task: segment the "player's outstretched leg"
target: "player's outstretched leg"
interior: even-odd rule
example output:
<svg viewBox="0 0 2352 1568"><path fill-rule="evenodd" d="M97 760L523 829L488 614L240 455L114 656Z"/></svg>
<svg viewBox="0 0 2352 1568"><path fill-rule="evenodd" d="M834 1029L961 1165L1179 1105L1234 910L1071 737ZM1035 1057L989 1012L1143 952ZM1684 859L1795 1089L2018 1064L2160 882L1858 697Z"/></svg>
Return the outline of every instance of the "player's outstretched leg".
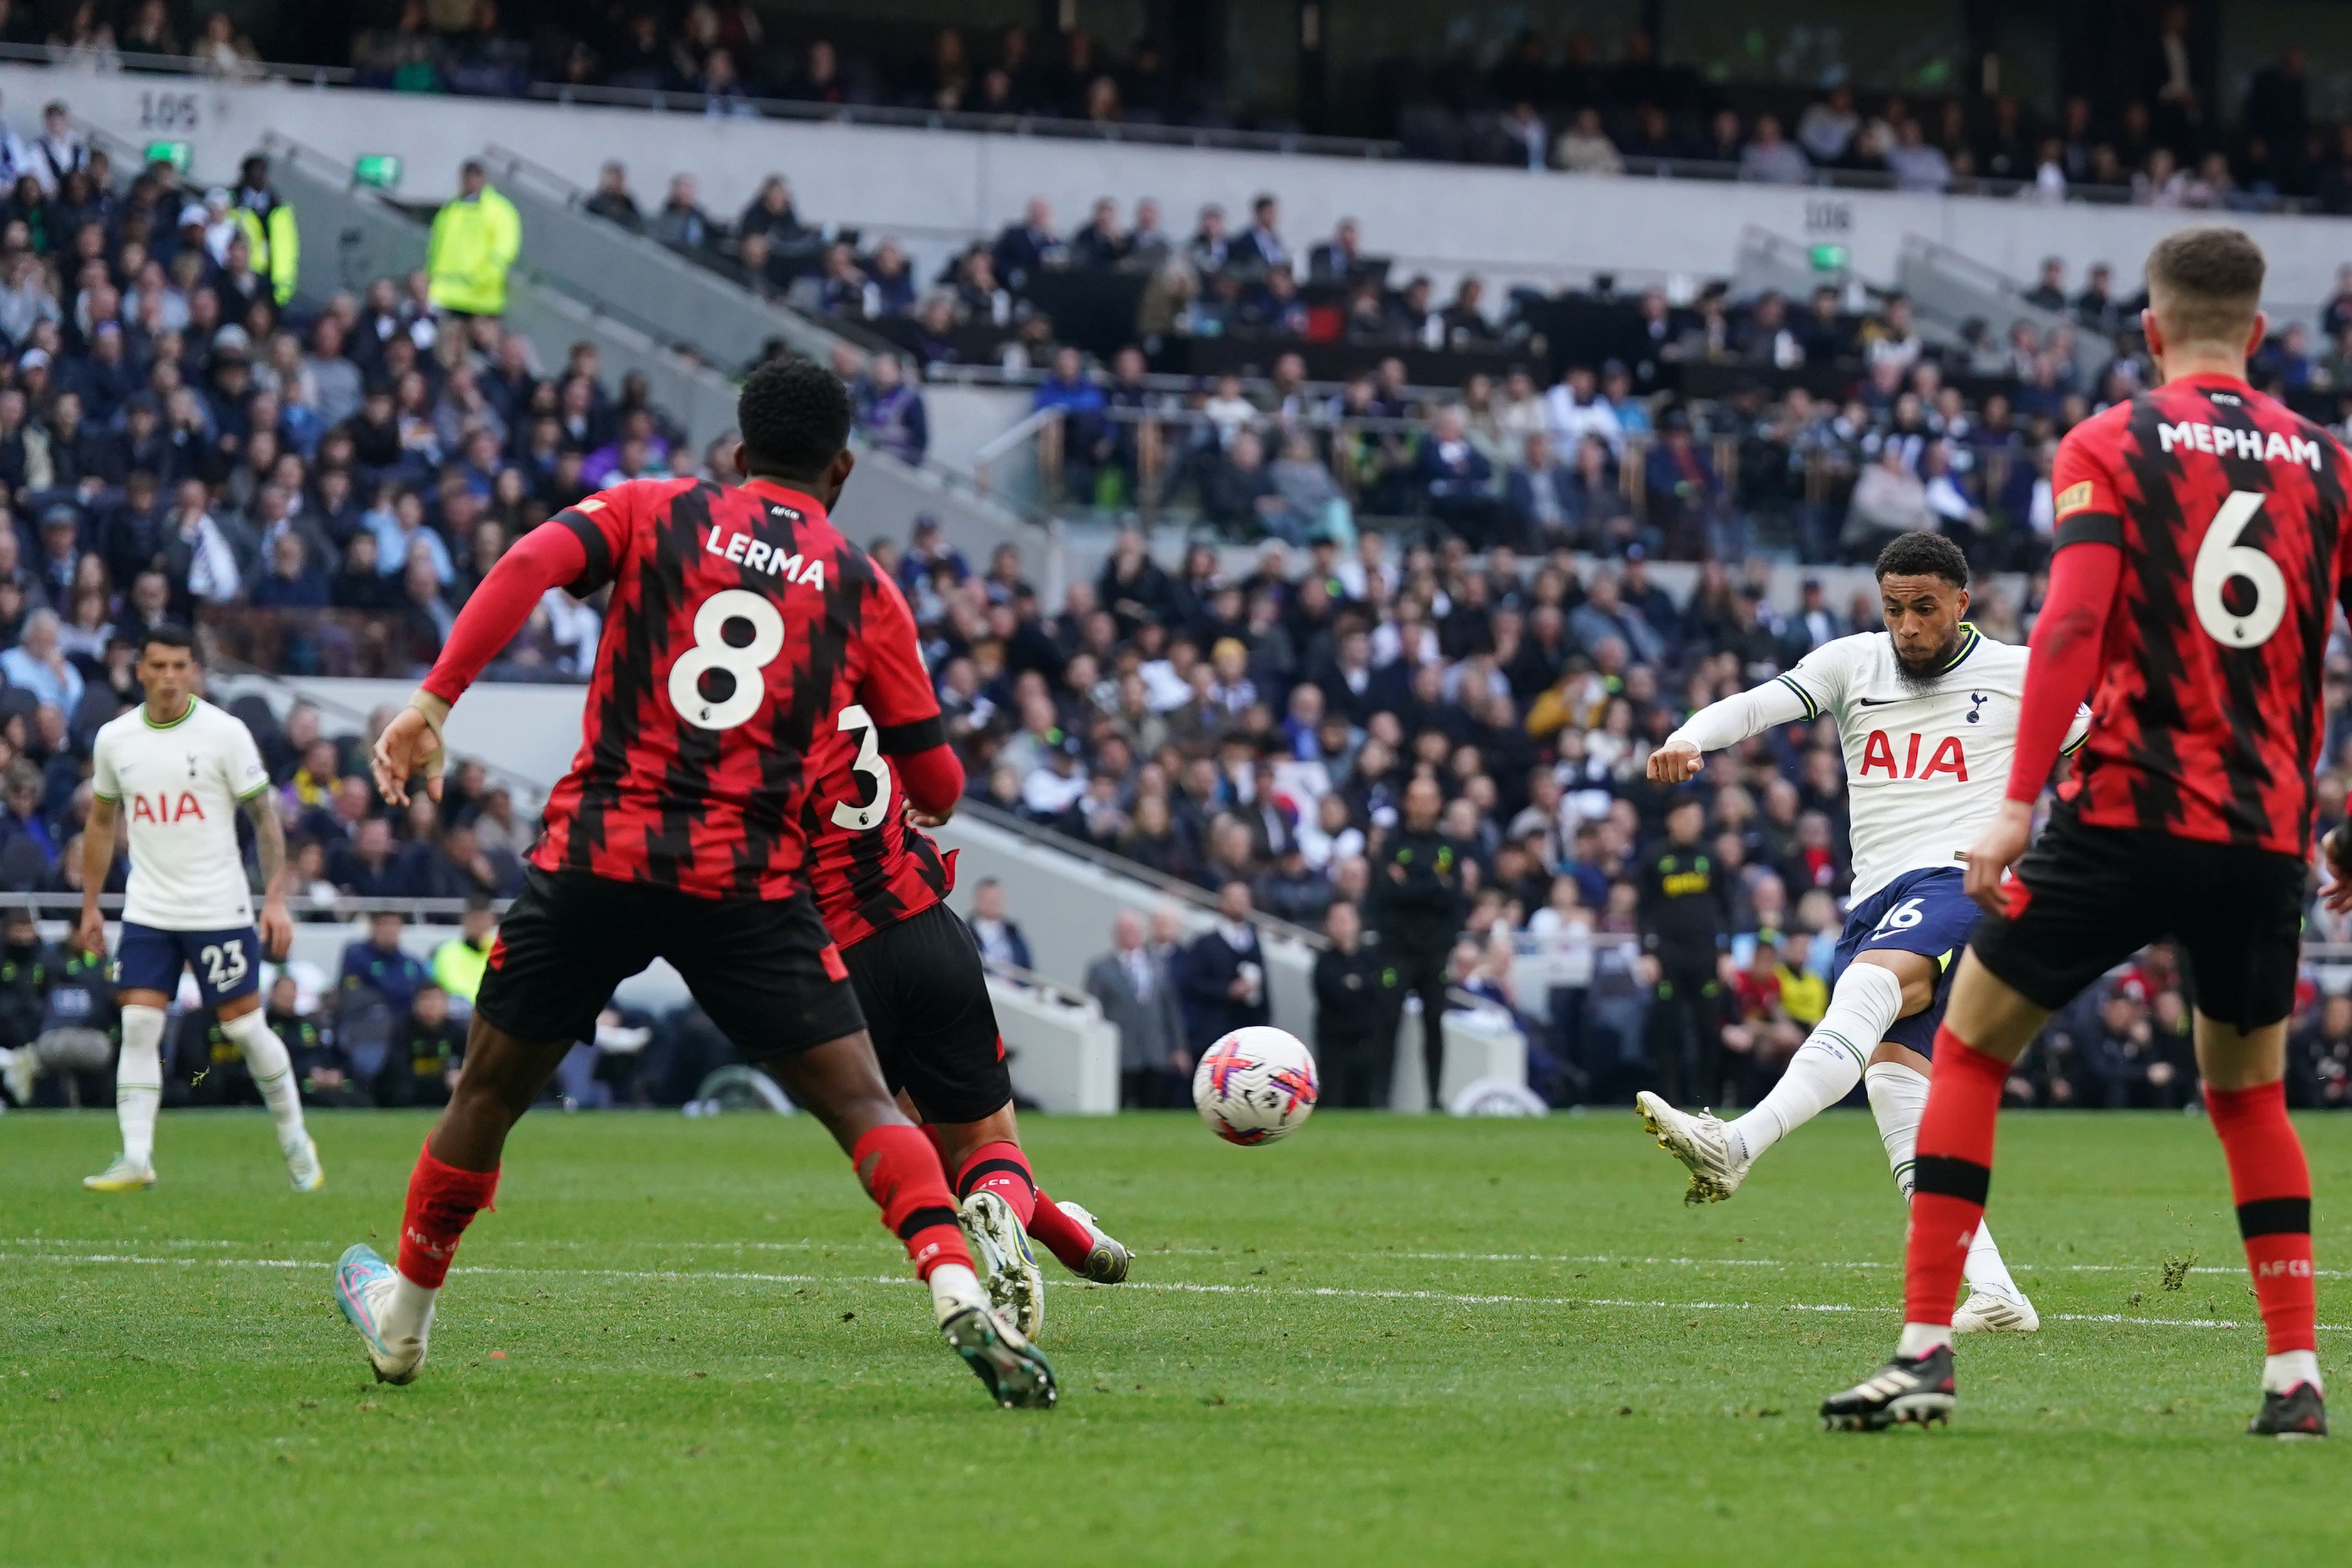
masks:
<svg viewBox="0 0 2352 1568"><path fill-rule="evenodd" d="M1129 1249L1101 1227L1093 1214L1075 1203L1055 1201L1040 1190L1030 1232L1033 1237L1044 1243L1066 1268L1097 1284L1117 1284L1127 1279L1132 1259Z"/></svg>
<svg viewBox="0 0 2352 1568"><path fill-rule="evenodd" d="M492 1206L504 1142L572 1044L524 1042L492 1025L478 1010L469 1030L466 1060L457 1084L418 1158L408 1189L395 1267L363 1244L353 1245L338 1262L337 1304L361 1335L378 1380L394 1384L412 1383L424 1364L436 1303L460 1238L478 1213Z"/></svg>
<svg viewBox="0 0 2352 1568"><path fill-rule="evenodd" d="M1131 1264L1130 1250L1103 1229L1094 1215L1075 1203L1057 1202L1039 1189L1034 1192L1034 1206L1024 1226L1030 1239L1042 1243L1067 1270L1096 1284L1114 1284L1125 1281ZM943 1166L953 1163L936 1123L920 1122L920 1130L940 1152ZM899 1101L903 1110L912 1104L902 1095Z"/></svg>
<svg viewBox="0 0 2352 1568"><path fill-rule="evenodd" d="M161 1097L161 1044L166 1020L163 1005L127 1002L121 1009L121 1039L117 1068L117 1114L122 1142L121 1151L104 1171L84 1179L84 1187L96 1191L121 1192L145 1189L156 1182L152 1163L153 1140Z"/></svg>
<svg viewBox="0 0 2352 1568"><path fill-rule="evenodd" d="M2207 1084L2206 1099L2212 1124L2224 1147L2242 1236L2266 1333L2263 1405L2248 1427L2250 1435L2291 1438L2325 1436L2327 1433L2315 1340L2315 1282L2310 1227L2311 1185L2304 1148L2286 1113L2283 1079L2247 1088L2222 1090Z"/></svg>
<svg viewBox="0 0 2352 1568"><path fill-rule="evenodd" d="M1732 1121L1679 1110L1647 1090L1636 1096L1637 1111L1649 1132L1690 1172L1685 1203L1721 1202L1737 1191L1755 1160L1776 1142L1845 1097L1861 1079L1870 1053L1905 1010L1905 983L1892 969L1857 959L1839 978L1822 1018L1790 1061L1780 1081L1752 1110Z"/></svg>
<svg viewBox="0 0 2352 1568"><path fill-rule="evenodd" d="M869 1040L863 1030L763 1064L794 1101L818 1118L849 1155L858 1176L881 1210L882 1224L903 1241L919 1277L929 1285L940 1331L1003 1406L1053 1408L1058 1394L1051 1366L1014 1323L994 1310L975 1272L936 1143L901 1112L884 1082Z"/></svg>
<svg viewBox="0 0 2352 1568"><path fill-rule="evenodd" d="M1912 1199L1918 1129L1927 1099L1929 1079L1904 1062L1874 1061L1864 1074L1865 1087L1897 1186L1907 1205ZM1971 1292L1954 1315L1951 1325L1955 1335L1974 1332L2034 1332L2040 1321L2029 1299L2011 1276L1987 1226L1980 1225L1963 1269Z"/></svg>
<svg viewBox="0 0 2352 1568"><path fill-rule="evenodd" d="M323 1185L323 1172L315 1144L307 1132L299 1091L289 1052L279 1037L268 1026L257 993L243 1000L248 1004L241 1013L229 1014L234 1003L223 1004L218 1021L223 1033L239 1047L252 1079L263 1096L273 1120L278 1142L287 1164L290 1184L299 1192L315 1192Z"/></svg>

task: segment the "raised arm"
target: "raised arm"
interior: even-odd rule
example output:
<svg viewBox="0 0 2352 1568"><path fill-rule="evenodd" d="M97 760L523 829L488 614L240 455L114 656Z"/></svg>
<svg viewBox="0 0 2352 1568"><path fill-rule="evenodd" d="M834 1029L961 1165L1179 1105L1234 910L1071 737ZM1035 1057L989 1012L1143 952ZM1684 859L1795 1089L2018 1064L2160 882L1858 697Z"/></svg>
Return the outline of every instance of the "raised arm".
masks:
<svg viewBox="0 0 2352 1568"><path fill-rule="evenodd" d="M1648 777L1654 782L1682 783L1704 769L1704 753L1734 745L1775 726L1815 717L1819 705L1786 676L1700 709L1664 741L1649 758Z"/></svg>
<svg viewBox="0 0 2352 1568"><path fill-rule="evenodd" d="M458 613L441 654L409 703L386 727L373 751L372 766L380 793L393 805L406 804L408 779L422 772L431 799L441 798L443 761L442 728L452 707L493 657L520 631L548 589L582 582L591 574L592 553L580 531L585 521L572 521L579 509L571 509L532 531L501 557Z"/></svg>

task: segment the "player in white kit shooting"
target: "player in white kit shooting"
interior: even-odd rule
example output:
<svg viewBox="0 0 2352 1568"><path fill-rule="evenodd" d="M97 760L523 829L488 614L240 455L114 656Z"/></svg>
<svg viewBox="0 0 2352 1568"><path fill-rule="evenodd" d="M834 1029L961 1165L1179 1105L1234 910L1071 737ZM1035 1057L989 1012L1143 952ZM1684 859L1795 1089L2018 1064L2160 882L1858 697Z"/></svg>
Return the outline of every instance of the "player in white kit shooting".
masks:
<svg viewBox="0 0 2352 1568"><path fill-rule="evenodd" d="M95 741L94 802L84 835L85 885L78 941L94 957L106 950L99 897L112 863L117 820L127 823L131 865L116 970L122 1036L117 1070L117 1110L124 1146L106 1170L83 1181L90 1190L125 1193L154 1184L152 1147L162 1085L161 1047L169 1004L185 967L193 967L205 1003L241 1055L273 1118L293 1187L315 1192L323 1181L316 1147L307 1133L289 1053L262 1013L259 972L263 958L282 959L293 933L279 880L286 851L267 773L250 732L238 719L193 695L198 672L186 632L159 626L146 633L137 668L145 700L101 727ZM254 826L264 891L258 933L235 823L240 808Z"/></svg>
<svg viewBox="0 0 2352 1568"><path fill-rule="evenodd" d="M1967 622L1969 568L1960 550L1937 533L1911 532L1890 542L1876 561L1885 628L1825 643L1774 681L1698 710L1651 755L1649 777L1678 784L1704 768L1703 756L1777 726L1835 716L1850 783L1853 880L1850 911L1836 953L1831 1005L1771 1091L1749 1112L1730 1122L1675 1109L1654 1093L1636 1096L1643 1125L1690 1170L1689 1203L1727 1199L1763 1152L1864 1082L1898 1185L1908 1202L1935 1030L1943 1015L1951 966L1980 912L1965 893L1961 852L1994 817L2004 798L2029 650L1986 638ZM2034 1331L2039 1319L1981 1227L1967 1259L1970 1296L1953 1319L1955 1331ZM2084 710L2065 739L2070 756L2088 728Z"/></svg>

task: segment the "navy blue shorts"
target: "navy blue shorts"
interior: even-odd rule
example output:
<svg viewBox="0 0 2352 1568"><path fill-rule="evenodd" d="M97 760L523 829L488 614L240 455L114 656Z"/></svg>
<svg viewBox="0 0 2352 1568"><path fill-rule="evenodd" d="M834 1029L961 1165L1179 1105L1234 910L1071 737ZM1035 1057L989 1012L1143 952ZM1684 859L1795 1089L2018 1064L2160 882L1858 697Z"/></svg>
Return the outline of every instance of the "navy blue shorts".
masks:
<svg viewBox="0 0 2352 1568"><path fill-rule="evenodd" d="M1941 971L1930 1005L1917 1013L1897 1020L1886 1031L1885 1039L1932 1057L1932 1042L1945 1012L1955 964L1982 911L1965 893L1962 868L1937 867L1907 872L1852 909L1834 952L1832 987L1859 952L1868 950L1895 950L1922 954L1937 962Z"/></svg>
<svg viewBox="0 0 2352 1568"><path fill-rule="evenodd" d="M183 967L193 969L207 1008L257 993L264 951L254 926L200 931L163 930L125 921L121 927L114 967L117 989L152 990L170 997L176 994Z"/></svg>

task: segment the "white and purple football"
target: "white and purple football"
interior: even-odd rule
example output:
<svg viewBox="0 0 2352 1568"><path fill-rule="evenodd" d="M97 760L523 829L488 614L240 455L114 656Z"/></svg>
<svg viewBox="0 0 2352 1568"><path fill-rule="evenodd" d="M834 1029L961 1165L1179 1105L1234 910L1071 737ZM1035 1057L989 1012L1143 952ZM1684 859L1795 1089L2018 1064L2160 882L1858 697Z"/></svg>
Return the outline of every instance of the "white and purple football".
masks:
<svg viewBox="0 0 2352 1568"><path fill-rule="evenodd" d="M1320 1089L1314 1058L1303 1042L1286 1032L1271 1026L1251 1026L1234 1031L1218 1039L1198 1063L1193 1086L1195 1106L1202 1119L1218 1136L1234 1144L1254 1146L1274 1142L1294 1131L1313 1110Z"/></svg>

